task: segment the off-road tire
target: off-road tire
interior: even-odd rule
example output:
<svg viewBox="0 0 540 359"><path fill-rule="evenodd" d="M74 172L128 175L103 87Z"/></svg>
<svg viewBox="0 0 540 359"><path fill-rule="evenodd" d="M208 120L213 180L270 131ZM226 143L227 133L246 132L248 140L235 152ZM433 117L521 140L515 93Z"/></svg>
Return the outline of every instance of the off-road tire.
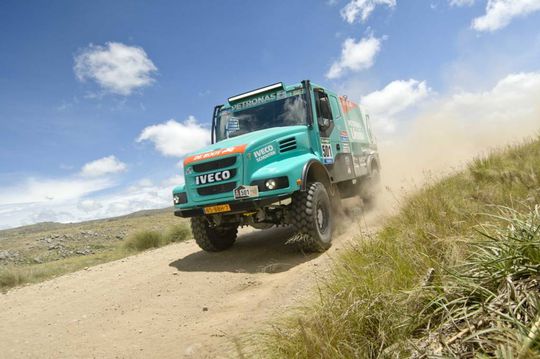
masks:
<svg viewBox="0 0 540 359"><path fill-rule="evenodd" d="M291 210L291 223L297 232L298 240L294 241L303 252L323 252L328 249L331 245L333 226L334 222L333 217L332 205L325 186L321 182L316 182L308 186L308 190L295 192L292 197Z"/></svg>
<svg viewBox="0 0 540 359"><path fill-rule="evenodd" d="M237 237L238 227L236 226L220 227L210 227L208 222L205 217L191 217L191 227L194 238L199 247L205 251L212 252L217 252L225 250L231 247L234 243Z"/></svg>

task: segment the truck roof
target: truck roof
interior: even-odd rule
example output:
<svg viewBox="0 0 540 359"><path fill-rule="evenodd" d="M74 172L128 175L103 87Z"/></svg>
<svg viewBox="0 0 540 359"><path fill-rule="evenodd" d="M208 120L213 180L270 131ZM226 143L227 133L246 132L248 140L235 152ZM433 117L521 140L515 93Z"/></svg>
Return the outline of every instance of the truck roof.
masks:
<svg viewBox="0 0 540 359"><path fill-rule="evenodd" d="M225 108L230 108L232 104L238 101L242 100L269 92L274 90L281 89L285 91L292 91L302 87L302 83L300 82L295 83L286 85L282 82L277 83L249 91L230 97L227 102L222 106ZM311 83L312 86L320 88L327 90L326 88L315 83Z"/></svg>

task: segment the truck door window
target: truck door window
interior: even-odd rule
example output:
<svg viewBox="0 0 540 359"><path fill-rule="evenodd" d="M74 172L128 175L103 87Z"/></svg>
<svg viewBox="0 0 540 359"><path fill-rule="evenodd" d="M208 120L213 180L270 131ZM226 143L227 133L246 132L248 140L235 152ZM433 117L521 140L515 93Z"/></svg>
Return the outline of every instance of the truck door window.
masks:
<svg viewBox="0 0 540 359"><path fill-rule="evenodd" d="M337 119L341 117L342 116L339 104L336 97L332 95L330 95L330 100L332 112L334 114L334 118Z"/></svg>
<svg viewBox="0 0 540 359"><path fill-rule="evenodd" d="M331 133L334 126L333 118L329 99L327 94L322 91L315 91L316 102L317 114L317 120L321 136L325 137L329 137L330 133Z"/></svg>

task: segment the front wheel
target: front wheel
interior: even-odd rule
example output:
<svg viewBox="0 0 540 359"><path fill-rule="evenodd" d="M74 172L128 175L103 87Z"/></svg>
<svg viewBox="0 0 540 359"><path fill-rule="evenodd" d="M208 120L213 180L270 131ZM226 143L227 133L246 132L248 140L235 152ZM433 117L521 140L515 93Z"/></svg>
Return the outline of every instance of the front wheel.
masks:
<svg viewBox="0 0 540 359"><path fill-rule="evenodd" d="M303 192L295 192L292 197L292 206L291 221L295 229L297 230L300 237L297 242L301 250L308 252L322 252L326 250L331 246L333 226L334 224L332 206L325 186L319 182L315 182L309 186L308 190Z"/></svg>
<svg viewBox="0 0 540 359"><path fill-rule="evenodd" d="M237 238L238 226L236 225L226 227L222 226L210 227L208 220L204 217L191 217L191 226L194 239L201 249L211 252L216 252L225 250L229 248L233 245Z"/></svg>

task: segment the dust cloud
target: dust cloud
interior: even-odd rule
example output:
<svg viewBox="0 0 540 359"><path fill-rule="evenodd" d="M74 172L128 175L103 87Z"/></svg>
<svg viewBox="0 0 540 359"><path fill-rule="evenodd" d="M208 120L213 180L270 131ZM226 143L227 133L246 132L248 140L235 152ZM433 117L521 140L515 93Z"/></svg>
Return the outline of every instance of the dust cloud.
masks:
<svg viewBox="0 0 540 359"><path fill-rule="evenodd" d="M440 111L432 110L420 116L409 125L407 131L400 136L396 136L391 140L380 142L379 146L382 168L382 181L383 189L376 208L387 212L397 209L401 198L405 195L416 190L427 182L439 179L462 169L474 158L485 156L491 152L538 136L540 132L540 105L535 105L515 112L513 117L511 112L503 115L489 111L478 117L478 111L472 112L475 116L466 115L466 111L459 111L445 106Z"/></svg>

